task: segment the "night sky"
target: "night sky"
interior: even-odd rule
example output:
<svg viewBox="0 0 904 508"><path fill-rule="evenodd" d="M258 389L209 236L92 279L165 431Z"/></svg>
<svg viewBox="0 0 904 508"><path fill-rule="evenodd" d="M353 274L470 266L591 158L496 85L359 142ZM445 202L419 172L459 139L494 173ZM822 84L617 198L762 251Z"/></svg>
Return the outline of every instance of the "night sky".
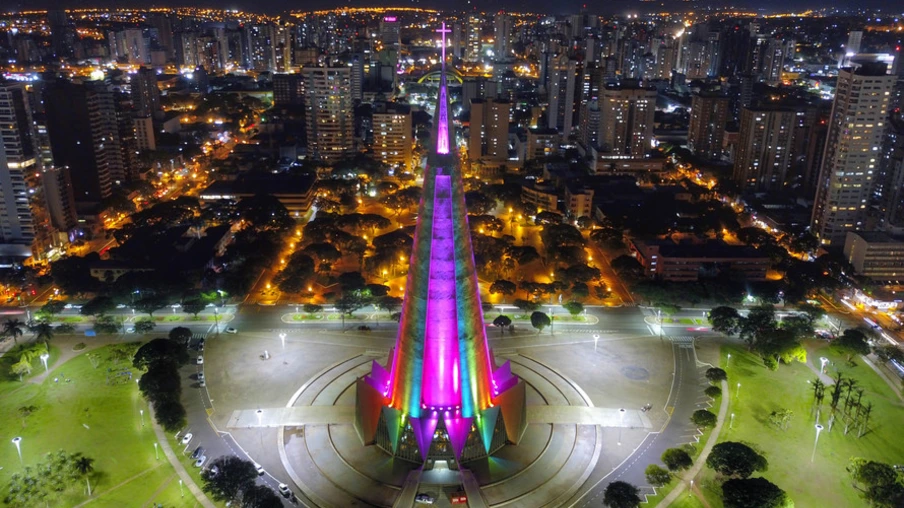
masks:
<svg viewBox="0 0 904 508"><path fill-rule="evenodd" d="M21 9L102 7L106 8L168 6L206 6L231 9L236 8L276 14L289 10L310 10L336 7L341 5L355 7L394 5L399 6L416 6L441 9L465 9L471 6L487 10L510 9L517 11L529 11L556 14L578 13L583 3L587 3L589 11L604 14L613 14L663 9L682 10L690 7L698 8L722 3L714 0L684 2L673 0L666 0L658 2L641 2L637 0L607 0L603 2L583 2L579 0L562 0L554 3L554 8L548 0L445 0L422 0L406 2L402 0L383 1L375 0L348 0L341 2L334 0L309 0L305 1L273 0L227 0L215 1L199 0L149 1L135 0L4 0L0 5L0 10ZM803 10L809 7L823 7L827 4L808 0L759 0L750 2L740 1L724 2L739 6L743 5L754 6L767 14L771 9L790 10ZM862 8L878 8L887 7L891 4L884 0L851 0L833 3L836 7L851 6Z"/></svg>

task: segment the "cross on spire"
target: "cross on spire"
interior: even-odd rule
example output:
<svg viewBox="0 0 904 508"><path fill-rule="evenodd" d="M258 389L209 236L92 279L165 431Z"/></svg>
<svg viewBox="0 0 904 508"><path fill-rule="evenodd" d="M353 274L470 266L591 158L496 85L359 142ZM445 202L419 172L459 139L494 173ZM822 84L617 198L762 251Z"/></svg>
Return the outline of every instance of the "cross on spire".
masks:
<svg viewBox="0 0 904 508"><path fill-rule="evenodd" d="M446 47L446 34L451 32L451 30L446 28L445 22L442 22L442 29L437 29L436 32L442 34L442 46L441 44L442 52L442 66L444 69L446 59L445 55Z"/></svg>

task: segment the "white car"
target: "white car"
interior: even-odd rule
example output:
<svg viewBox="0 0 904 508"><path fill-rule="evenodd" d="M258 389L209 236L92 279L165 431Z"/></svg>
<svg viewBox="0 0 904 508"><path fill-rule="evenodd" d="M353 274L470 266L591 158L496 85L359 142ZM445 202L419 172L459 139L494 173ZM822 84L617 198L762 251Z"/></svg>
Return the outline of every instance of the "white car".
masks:
<svg viewBox="0 0 904 508"><path fill-rule="evenodd" d="M199 373L198 373L197 377L198 381L203 383L205 381L205 377L203 372Z"/></svg>
<svg viewBox="0 0 904 508"><path fill-rule="evenodd" d="M290 496L291 492L287 484L281 483L278 486L278 490L280 494L287 498Z"/></svg>
<svg viewBox="0 0 904 508"><path fill-rule="evenodd" d="M184 435L181 442L184 445L188 444L191 440L193 436L193 434L192 433L188 433Z"/></svg>
<svg viewBox="0 0 904 508"><path fill-rule="evenodd" d="M206 462L207 458L205 455L203 455L197 459L194 464L194 466L199 468L202 467L205 462Z"/></svg>
<svg viewBox="0 0 904 508"><path fill-rule="evenodd" d="M225 328L225 333L232 334L237 334L237 329L236 329L232 327L229 327Z"/></svg>
<svg viewBox="0 0 904 508"><path fill-rule="evenodd" d="M264 475L265 471L262 465L258 464L259 463L254 463L254 466L259 476L260 475Z"/></svg>
<svg viewBox="0 0 904 508"><path fill-rule="evenodd" d="M425 493L420 493L416 495L415 500L416 503L425 504L435 504L435 498Z"/></svg>
<svg viewBox="0 0 904 508"><path fill-rule="evenodd" d="M204 356L199 355L196 361L197 365L203 365L204 362L203 357Z"/></svg>

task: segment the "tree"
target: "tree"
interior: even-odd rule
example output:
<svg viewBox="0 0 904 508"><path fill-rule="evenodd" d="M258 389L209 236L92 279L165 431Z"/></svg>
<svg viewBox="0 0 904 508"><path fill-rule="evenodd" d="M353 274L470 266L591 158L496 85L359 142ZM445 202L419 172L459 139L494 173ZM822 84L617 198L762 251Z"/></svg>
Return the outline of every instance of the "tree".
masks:
<svg viewBox="0 0 904 508"><path fill-rule="evenodd" d="M51 300L41 307L40 312L49 316L51 320L57 314L61 312L65 309L66 302L62 300Z"/></svg>
<svg viewBox="0 0 904 508"><path fill-rule="evenodd" d="M513 303L514 306L523 312L527 312L534 311L540 308L540 304L527 300L519 299L515 299Z"/></svg>
<svg viewBox="0 0 904 508"><path fill-rule="evenodd" d="M185 426L186 418L186 413L185 409L178 399L167 397L153 402L155 420L168 432L175 432L181 429Z"/></svg>
<svg viewBox="0 0 904 508"><path fill-rule="evenodd" d="M775 316L775 308L771 305L761 305L755 307L750 310L747 317L740 320L739 333L741 339L748 343L748 345L753 346L764 337L774 333L777 327Z"/></svg>
<svg viewBox="0 0 904 508"><path fill-rule="evenodd" d="M179 327L175 327L171 329L168 335L169 339L178 343L182 343L187 344L192 337L192 333L190 329L181 326Z"/></svg>
<svg viewBox="0 0 904 508"><path fill-rule="evenodd" d="M671 316L681 311L681 307L677 305L668 303L664 303L659 306L662 313L668 315L666 316Z"/></svg>
<svg viewBox="0 0 904 508"><path fill-rule="evenodd" d="M258 475L253 463L235 456L222 456L213 460L201 474L203 490L211 496L214 500L224 502L234 502L239 500L240 494L253 486Z"/></svg>
<svg viewBox="0 0 904 508"><path fill-rule="evenodd" d="M849 363L855 354L860 355L866 355L870 353L870 347L865 334L859 330L855 329L846 329L841 336L834 340L831 347L836 351L847 356L847 360Z"/></svg>
<svg viewBox="0 0 904 508"><path fill-rule="evenodd" d="M206 304L203 302L195 300L182 303L182 310L187 313L191 314L197 319L198 314L206 308Z"/></svg>
<svg viewBox="0 0 904 508"><path fill-rule="evenodd" d="M38 406L32 405L20 406L17 411L19 415L22 419L22 424L23 428L26 427L26 421L28 417L39 409Z"/></svg>
<svg viewBox="0 0 904 508"><path fill-rule="evenodd" d="M747 479L731 479L722 484L722 495L725 508L778 508L794 506L785 492L781 489L764 478L751 478Z"/></svg>
<svg viewBox="0 0 904 508"><path fill-rule="evenodd" d="M93 463L95 459L84 456L80 453L77 453L72 456L72 470L85 479L87 486L88 496L91 496L90 474L94 471Z"/></svg>
<svg viewBox="0 0 904 508"><path fill-rule="evenodd" d="M492 283L489 289L490 294L503 294L503 302L505 302L505 297L515 294L517 288L516 284L510 281L502 279L498 279Z"/></svg>
<svg viewBox="0 0 904 508"><path fill-rule="evenodd" d="M156 326L155 320L143 318L136 321L134 328L137 333L147 333L153 330Z"/></svg>
<svg viewBox="0 0 904 508"><path fill-rule="evenodd" d="M723 306L712 308L709 314L709 320L712 325L712 330L730 336L736 334L740 331L740 325L741 317L737 310L731 307Z"/></svg>
<svg viewBox="0 0 904 508"><path fill-rule="evenodd" d="M31 330L35 334L35 338L40 341L42 341L46 344L49 344L49 342L53 337L54 332L53 328L49 323L45 322L39 322L33 326Z"/></svg>
<svg viewBox="0 0 904 508"><path fill-rule="evenodd" d="M152 401L161 400L181 391L181 380L175 368L153 366L139 378L138 383L139 391L147 398Z"/></svg>
<svg viewBox="0 0 904 508"><path fill-rule="evenodd" d="M305 313L312 315L317 314L323 311L323 307L320 305L309 303L303 305L303 309Z"/></svg>
<svg viewBox="0 0 904 508"><path fill-rule="evenodd" d="M714 427L717 421L717 416L713 413L705 409L695 410L690 419L697 427L706 428Z"/></svg>
<svg viewBox="0 0 904 508"><path fill-rule="evenodd" d="M493 325L500 328L502 334L504 337L504 329L511 325L512 321L508 316L502 315L498 315L493 321Z"/></svg>
<svg viewBox="0 0 904 508"><path fill-rule="evenodd" d="M727 375L726 371L722 369L717 367L706 369L705 376L711 383L715 383L727 380Z"/></svg>
<svg viewBox="0 0 904 508"><path fill-rule="evenodd" d="M620 481L616 481L609 484L605 489L603 503L612 508L634 508L638 507L641 501L638 488L626 482Z"/></svg>
<svg viewBox="0 0 904 508"><path fill-rule="evenodd" d="M745 444L737 442L727 441L715 445L706 460L706 465L721 475L733 478L747 478L756 471L766 471L768 467L767 459Z"/></svg>
<svg viewBox="0 0 904 508"><path fill-rule="evenodd" d="M708 397L715 398L720 397L722 393L722 389L718 386L713 385L707 387L704 391L705 395L710 396Z"/></svg>
<svg viewBox="0 0 904 508"><path fill-rule="evenodd" d="M272 489L265 485L253 485L242 491L241 508L282 508L283 504L281 499Z"/></svg>
<svg viewBox="0 0 904 508"><path fill-rule="evenodd" d="M32 371L32 367L30 359L26 357L22 357L20 360L12 365L10 370L12 374L18 376L20 381L22 380L24 376L30 375Z"/></svg>
<svg viewBox="0 0 904 508"><path fill-rule="evenodd" d="M24 332L23 330L25 325L17 319L9 319L4 323L3 334L13 338L16 345L17 343L17 338L22 336Z"/></svg>
<svg viewBox="0 0 904 508"><path fill-rule="evenodd" d="M189 360L188 350L184 344L174 342L167 339L158 338L150 341L139 348L135 353L133 360L133 367L140 369L146 369L153 363L162 361L171 362L178 366L187 364Z"/></svg>
<svg viewBox="0 0 904 508"><path fill-rule="evenodd" d="M579 302L571 301L573 302L566 302L563 306L572 316L576 316L580 314L584 311L584 306Z"/></svg>
<svg viewBox="0 0 904 508"><path fill-rule="evenodd" d="M167 302L164 296L157 295L151 295L135 302L133 306L138 311L146 313L152 317L154 312L166 306Z"/></svg>
<svg viewBox="0 0 904 508"><path fill-rule="evenodd" d="M771 423L783 431L787 429L790 424L791 420L793 416L793 411L789 409L778 409L780 410L775 410L770 413L769 418L770 423Z"/></svg>
<svg viewBox="0 0 904 508"><path fill-rule="evenodd" d="M344 322L346 315L351 316L352 313L362 307L364 303L359 296L351 295L344 295L335 303L335 309L340 312L343 330L344 332Z"/></svg>
<svg viewBox="0 0 904 508"><path fill-rule="evenodd" d="M693 465L693 461L689 454L684 449L678 448L669 448L663 452L661 459L662 461L670 471L674 472L688 469Z"/></svg>
<svg viewBox="0 0 904 508"><path fill-rule="evenodd" d="M544 313L539 311L535 311L531 314L530 319L532 326L538 330L538 334L542 332L543 329L551 324L550 318Z"/></svg>
<svg viewBox="0 0 904 508"><path fill-rule="evenodd" d="M84 304L80 310L80 314L88 316L95 316L107 314L116 308L116 304L113 299L107 296L97 296Z"/></svg>
<svg viewBox="0 0 904 508"><path fill-rule="evenodd" d="M655 487L661 487L667 484L671 481L672 477L671 473L667 470L655 464L649 464L645 470L645 476L648 483Z"/></svg>

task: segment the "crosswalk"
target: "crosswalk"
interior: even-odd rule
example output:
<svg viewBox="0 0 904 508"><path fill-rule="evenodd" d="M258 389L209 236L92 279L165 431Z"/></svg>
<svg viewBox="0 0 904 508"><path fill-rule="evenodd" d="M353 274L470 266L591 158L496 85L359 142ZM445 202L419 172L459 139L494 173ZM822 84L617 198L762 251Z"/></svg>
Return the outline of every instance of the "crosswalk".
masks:
<svg viewBox="0 0 904 508"><path fill-rule="evenodd" d="M559 333L576 333L599 334L607 334L618 333L614 330L609 330L593 329L586 327L563 327L555 326L553 329L554 332Z"/></svg>
<svg viewBox="0 0 904 508"><path fill-rule="evenodd" d="M669 336L672 343L679 345L679 347L693 347L695 340L695 336Z"/></svg>

